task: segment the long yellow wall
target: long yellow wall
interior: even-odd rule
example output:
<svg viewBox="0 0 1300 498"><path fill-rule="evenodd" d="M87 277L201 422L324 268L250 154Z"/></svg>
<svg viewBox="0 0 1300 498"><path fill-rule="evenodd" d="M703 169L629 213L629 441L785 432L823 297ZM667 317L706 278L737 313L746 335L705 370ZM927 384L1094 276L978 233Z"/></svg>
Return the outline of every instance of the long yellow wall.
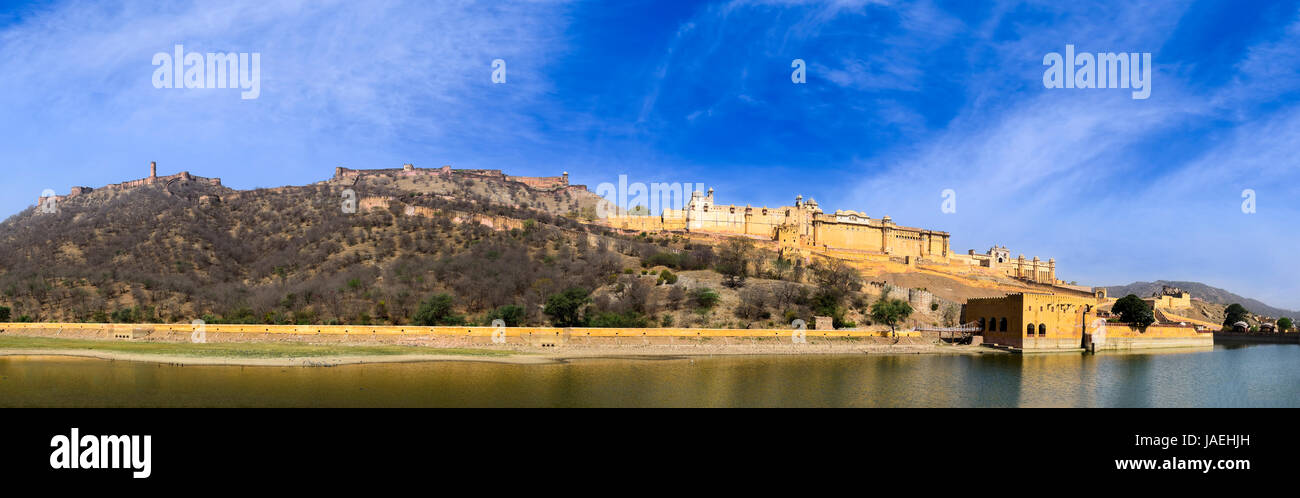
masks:
<svg viewBox="0 0 1300 498"><path fill-rule="evenodd" d="M279 334L302 335L385 335L489 337L497 330L493 327L463 327L371 326L277 325L209 325L204 325L204 333ZM572 337L790 337L794 329L700 329L678 328L569 328L547 327L505 327L507 337L523 337L545 335L560 336L566 334ZM0 332L12 330L79 330L129 332L139 330L188 333L196 331L196 326L188 324L98 324L76 323L0 323ZM888 335L888 332L851 330L805 330L808 337L876 337ZM901 331L896 334L903 337L920 336L916 332Z"/></svg>
<svg viewBox="0 0 1300 498"><path fill-rule="evenodd" d="M1107 338L1171 338L1176 337L1181 338L1198 337L1202 335L1210 335L1198 333L1193 327L1164 324L1154 324L1140 330L1127 325L1108 323L1105 326L1105 333Z"/></svg>

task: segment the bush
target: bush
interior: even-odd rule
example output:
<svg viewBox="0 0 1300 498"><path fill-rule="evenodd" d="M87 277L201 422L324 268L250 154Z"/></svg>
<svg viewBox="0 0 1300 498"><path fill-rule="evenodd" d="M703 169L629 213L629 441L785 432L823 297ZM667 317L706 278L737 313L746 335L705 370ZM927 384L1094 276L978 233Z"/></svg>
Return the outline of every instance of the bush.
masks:
<svg viewBox="0 0 1300 498"><path fill-rule="evenodd" d="M607 312L594 313L587 320L589 327L614 328L645 328L650 326L650 322L649 318L634 311L627 311L623 313Z"/></svg>
<svg viewBox="0 0 1300 498"><path fill-rule="evenodd" d="M134 323L134 310L131 308L122 308L112 313L111 318L114 323Z"/></svg>
<svg viewBox="0 0 1300 498"><path fill-rule="evenodd" d="M659 275L658 284L666 284L671 285L676 284L678 280L678 276L667 270L663 270Z"/></svg>
<svg viewBox="0 0 1300 498"><path fill-rule="evenodd" d="M724 276L724 285L730 288L738 288L744 285L745 280L749 277L749 264L754 252L753 241L742 237L732 237L721 246L720 252L714 265L714 270Z"/></svg>
<svg viewBox="0 0 1300 498"><path fill-rule="evenodd" d="M0 322L9 322L11 314L11 309L8 307L0 306Z"/></svg>
<svg viewBox="0 0 1300 498"><path fill-rule="evenodd" d="M710 309L714 307L720 299L719 293L707 287L702 287L695 290L692 297L697 307L703 309Z"/></svg>
<svg viewBox="0 0 1300 498"><path fill-rule="evenodd" d="M681 269L681 263L682 259L680 255L670 252L657 252L643 260L643 265L651 267L658 266L663 266L675 269Z"/></svg>
<svg viewBox="0 0 1300 498"><path fill-rule="evenodd" d="M464 323L464 318L452 312L453 300L451 295L443 293L434 295L422 302L417 312L413 317L413 324L424 326L449 325L460 325ZM369 316L363 313L359 321L363 322L369 322Z"/></svg>
<svg viewBox="0 0 1300 498"><path fill-rule="evenodd" d="M495 320L500 319L509 327L516 327L523 323L526 313L523 307L516 305L504 305L495 309L487 315L486 320L490 323Z"/></svg>

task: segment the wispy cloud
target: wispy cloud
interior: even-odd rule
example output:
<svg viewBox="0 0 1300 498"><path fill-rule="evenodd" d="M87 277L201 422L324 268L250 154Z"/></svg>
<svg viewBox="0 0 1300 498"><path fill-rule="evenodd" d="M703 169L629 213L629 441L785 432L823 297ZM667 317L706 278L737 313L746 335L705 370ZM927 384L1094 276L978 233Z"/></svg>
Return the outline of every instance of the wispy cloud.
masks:
<svg viewBox="0 0 1300 498"><path fill-rule="evenodd" d="M461 153L449 144L476 143L485 151L501 151L506 141L515 146L545 139L537 134L536 114L546 110L546 94L552 91L545 68L564 48L565 7L555 2L506 3L458 1L440 2L242 1L182 3L159 9L149 2L63 2L0 31L0 110L24 120L8 120L8 140L0 139L6 162L68 166L83 164L103 171L104 163L135 166L159 155L172 160L167 167L216 169L213 162L248 162L260 155L287 167L309 166L283 157L286 150L311 158L313 149L353 149L339 159L390 155L397 149ZM259 52L262 57L262 95L258 100L241 101L235 93L157 89L150 84L152 54L171 51L175 43L198 52ZM490 81L492 59L508 61L508 84L494 86ZM187 145L203 150L202 154L184 153ZM52 175L46 182L64 181L67 175ZM331 163L309 165L326 172ZM110 167L115 181L125 173ZM227 143L226 148L205 145Z"/></svg>
<svg viewBox="0 0 1300 498"><path fill-rule="evenodd" d="M140 176L149 159L164 169L219 175L238 187L305 183L327 175L332 166L455 165L545 174L568 170L577 181L601 182L629 172L644 181L707 182L728 202L778 205L799 193L816 197L826 207L864 210L912 225L950 230L956 249L1005 244L1017 252L1059 259L1062 277L1100 285L1159 278L1200 280L1299 309L1300 280L1286 250L1300 242L1286 227L1293 222L1300 151L1300 10L1283 2L1256 16L1229 2L1165 1L1134 3L806 1L738 0L707 3L527 2L447 1L434 2L250 1L167 4L69 0L0 20L0 113L20 117L0 123L0 169L25 172L4 185L0 211L17 212L46 187L65 192L70 183L97 185ZM235 93L157 90L150 85L151 55L181 42L190 50L262 53L262 98L242 102ZM1155 64L1152 98L1136 102L1124 91L1042 89L1042 56L1068 44L1089 52L1152 52ZM1259 193L1258 213L1240 213L1240 191L1249 187ZM808 63L808 84L790 83L790 60ZM508 63L508 84L490 84L491 60ZM958 191L958 213L940 213L941 190Z"/></svg>

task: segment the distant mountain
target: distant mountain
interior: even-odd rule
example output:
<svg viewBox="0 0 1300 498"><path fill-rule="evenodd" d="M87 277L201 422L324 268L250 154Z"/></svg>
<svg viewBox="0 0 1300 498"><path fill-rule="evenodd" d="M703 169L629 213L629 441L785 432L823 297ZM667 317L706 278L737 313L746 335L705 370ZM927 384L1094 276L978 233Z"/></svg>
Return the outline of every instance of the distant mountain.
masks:
<svg viewBox="0 0 1300 498"><path fill-rule="evenodd" d="M1136 282L1126 285L1105 287L1111 297L1121 297L1128 294L1134 294L1140 297L1148 297L1161 290L1162 286L1167 285L1180 288L1191 293L1193 298L1198 298L1210 303L1226 305L1234 303L1239 303L1252 313L1277 318L1285 316L1300 320L1300 312L1274 307L1254 299L1244 297L1222 289L1197 282L1159 280L1154 282Z"/></svg>

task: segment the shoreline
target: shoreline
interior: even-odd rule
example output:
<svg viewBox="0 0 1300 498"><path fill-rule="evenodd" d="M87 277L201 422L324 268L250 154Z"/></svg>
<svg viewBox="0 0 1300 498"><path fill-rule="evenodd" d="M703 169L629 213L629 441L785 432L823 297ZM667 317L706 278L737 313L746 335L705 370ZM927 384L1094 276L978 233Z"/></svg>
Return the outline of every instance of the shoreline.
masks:
<svg viewBox="0 0 1300 498"><path fill-rule="evenodd" d="M137 362L173 366L238 366L261 367L328 367L348 365L387 363L435 362L450 361L483 362L505 364L548 364L555 363L544 358L524 355L514 356L489 356L481 357L446 354L410 355L350 355L306 357L260 358L244 358L229 356L208 357L166 354L132 353L86 349L0 349L0 358L13 357L58 357Z"/></svg>
<svg viewBox="0 0 1300 498"><path fill-rule="evenodd" d="M734 356L931 355L992 355L1013 354L987 347L939 344L852 344L676 345L572 346L555 349L527 348L466 350L430 347L411 347L409 352L380 354L366 353L363 345L338 347L338 354L316 354L255 357L226 354L193 354L99 349L82 341L80 346L60 346L61 339L27 336L10 336L51 342L50 346L8 347L0 341L0 357L28 357L49 356L137 362L176 366L330 367L334 366L385 363L442 362L474 362L513 365L552 365L584 360L634 360L647 361L707 357ZM183 349L187 343L159 343L155 342L121 343L100 339L103 345L124 348L157 344ZM275 347L284 347L283 343L240 342L221 344L234 345L258 352ZM304 348L311 348L312 344L297 344ZM427 348L427 352L417 350Z"/></svg>

